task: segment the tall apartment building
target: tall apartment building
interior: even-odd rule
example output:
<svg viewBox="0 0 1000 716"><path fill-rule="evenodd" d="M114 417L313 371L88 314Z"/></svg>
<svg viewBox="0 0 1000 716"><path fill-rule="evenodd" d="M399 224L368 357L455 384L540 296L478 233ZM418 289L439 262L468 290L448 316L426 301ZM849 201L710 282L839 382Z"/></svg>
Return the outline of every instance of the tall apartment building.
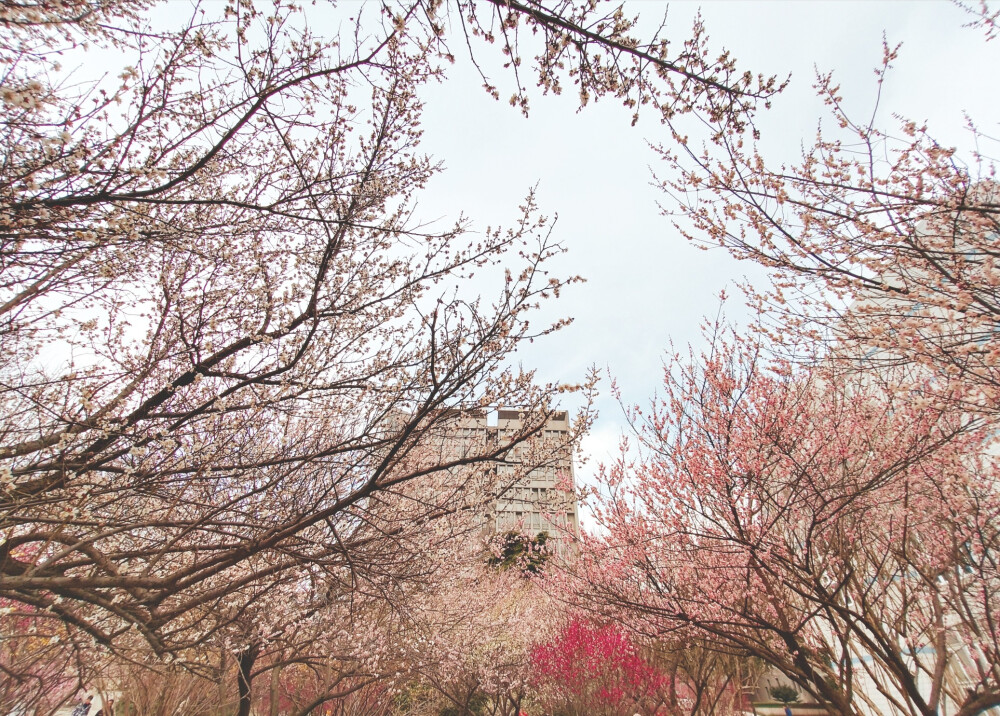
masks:
<svg viewBox="0 0 1000 716"><path fill-rule="evenodd" d="M573 447L567 411L559 411L546 422L538 443L515 447L511 461L497 465L497 485L502 489L509 484L497 497L494 518L495 530L519 529L532 535L545 530L555 539L561 534L578 535L579 525L572 458ZM496 429L500 440L518 431L522 424L522 414L515 410L499 410ZM543 463L514 479L518 472L524 473L526 459L532 466L536 460Z"/></svg>
<svg viewBox="0 0 1000 716"><path fill-rule="evenodd" d="M513 530L533 535L546 531L553 540L579 534L579 525L572 457L574 445L567 412L559 410L549 418L538 435L515 446L501 459L490 463L482 485L490 493L483 516L485 531L497 533ZM537 414L511 409L500 409L490 415L484 411L456 410L448 421L443 440L443 454L453 457L475 452L512 440L523 430L526 422L538 418Z"/></svg>

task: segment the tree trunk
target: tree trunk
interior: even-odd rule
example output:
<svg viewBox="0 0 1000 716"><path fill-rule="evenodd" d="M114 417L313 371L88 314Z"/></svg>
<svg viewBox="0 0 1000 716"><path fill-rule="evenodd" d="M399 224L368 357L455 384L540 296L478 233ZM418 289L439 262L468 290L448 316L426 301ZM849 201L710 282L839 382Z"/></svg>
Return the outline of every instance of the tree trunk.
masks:
<svg viewBox="0 0 1000 716"><path fill-rule="evenodd" d="M237 653L238 670L237 679L238 694L239 698L237 716L250 716L251 700L252 670L259 652L259 645L254 643Z"/></svg>
<svg viewBox="0 0 1000 716"><path fill-rule="evenodd" d="M270 685L270 716L278 716L278 695L281 666L276 666L271 670Z"/></svg>
<svg viewBox="0 0 1000 716"><path fill-rule="evenodd" d="M215 712L216 716L222 716L229 713L227 705L229 692L226 680L226 673L228 657L228 652L224 649L220 651L220 660L217 685L218 693L218 707Z"/></svg>
<svg viewBox="0 0 1000 716"><path fill-rule="evenodd" d="M957 712L955 716L977 716L984 713L990 709L1000 705L1000 693L991 692L980 695L971 695Z"/></svg>

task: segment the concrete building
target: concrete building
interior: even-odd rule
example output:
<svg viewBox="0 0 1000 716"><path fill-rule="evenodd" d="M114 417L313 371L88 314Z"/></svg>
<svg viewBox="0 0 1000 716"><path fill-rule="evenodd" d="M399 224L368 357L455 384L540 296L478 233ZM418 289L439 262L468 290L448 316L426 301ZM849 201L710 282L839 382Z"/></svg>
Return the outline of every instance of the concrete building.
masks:
<svg viewBox="0 0 1000 716"><path fill-rule="evenodd" d="M549 417L536 435L517 444L503 456L489 464L481 484L486 492L485 507L483 511L484 530L490 533L517 531L533 536L546 531L552 540L563 541L579 533L579 525L572 457L574 440L567 412L559 410ZM469 454L480 454L485 450L517 439L527 426L541 418L539 414L501 408L493 413L482 411L456 411L446 423L442 441L442 458L452 459Z"/></svg>
<svg viewBox="0 0 1000 716"><path fill-rule="evenodd" d="M496 532L515 529L534 535L545 530L553 538L579 534L579 525L572 458L574 446L567 413L562 411L554 414L546 423L540 436L534 441L514 448L511 458L497 466L497 479L498 493L492 518ZM522 429L523 417L519 411L500 409L498 415L496 431L498 440L508 439Z"/></svg>

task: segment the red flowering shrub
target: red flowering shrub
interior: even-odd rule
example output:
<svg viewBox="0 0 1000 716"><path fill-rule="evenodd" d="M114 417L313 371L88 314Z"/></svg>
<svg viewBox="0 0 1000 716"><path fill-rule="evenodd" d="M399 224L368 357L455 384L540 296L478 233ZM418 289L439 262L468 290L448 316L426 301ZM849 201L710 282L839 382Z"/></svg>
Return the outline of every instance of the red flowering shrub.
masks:
<svg viewBox="0 0 1000 716"><path fill-rule="evenodd" d="M555 713L576 716L601 714L608 716L631 715L637 708L647 712L654 711L662 701L660 696L670 680L646 660L625 633L611 625L599 627L575 618L552 642L536 646L530 655L535 674L535 686L544 705Z"/></svg>

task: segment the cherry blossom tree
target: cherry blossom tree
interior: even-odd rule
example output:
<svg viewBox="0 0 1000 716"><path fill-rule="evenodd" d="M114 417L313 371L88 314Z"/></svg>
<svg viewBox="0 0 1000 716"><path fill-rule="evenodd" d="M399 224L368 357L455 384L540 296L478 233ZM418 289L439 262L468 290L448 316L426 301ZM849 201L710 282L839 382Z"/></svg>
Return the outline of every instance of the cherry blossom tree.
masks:
<svg viewBox="0 0 1000 716"><path fill-rule="evenodd" d="M241 664L240 709L248 709L251 658L260 647L247 626L269 594L311 588L310 601L332 600L412 574L414 536L462 502L446 502L474 472L467 467L501 456L541 428L530 420L511 440L444 461L434 450L448 429L450 406L520 405L545 418L556 386L534 386L531 374L507 370L504 359L520 342L546 332L528 329L527 310L566 283L543 274L542 263L558 251L529 197L517 227L492 232L477 243L460 241L461 227L430 234L407 220L412 196L434 172L434 163L416 153L419 125L415 87L432 74L426 48L393 32L343 58L336 40L321 41L293 24L291 9L267 19L246 5L229 19L207 24L197 16L179 30L154 37L129 13L117 17L122 26L108 28L98 6L58 24L28 7L4 28L22 63L7 63L6 88L36 70L46 82L5 97L4 246L2 481L0 504L0 590L7 599L53 617L133 659L150 645L156 654L178 654L214 640L235 650ZM60 86L53 77L58 33L104 43L136 57L113 94ZM519 247L526 261L510 271L492 303L456 296L461 278ZM368 112L352 108L345 97L352 81L370 82ZM410 499L400 486L417 479L431 502Z"/></svg>
<svg viewBox="0 0 1000 716"><path fill-rule="evenodd" d="M517 716L529 703L532 670L531 650L538 641L544 641L560 621L562 607L541 589L529 573L517 569L497 570L486 564L482 539L467 542L465 560L455 559L449 572L430 587L412 595L390 641L392 647L386 654L399 671L397 683L408 692L429 694L427 701L465 716L473 712L495 716Z"/></svg>
<svg viewBox="0 0 1000 716"><path fill-rule="evenodd" d="M907 374L893 391L887 373L866 381L830 362L808 369L765 356L761 343L717 333L710 349L700 356L673 356L666 365L663 395L646 411L633 411L641 455L624 455L603 474L607 490L597 514L607 533L589 541L582 566L591 605L642 633L667 635L683 629L720 652L755 656L780 671L807 694L842 714L880 713L937 714L942 711L968 716L1000 704L1000 633L996 629L1000 582L996 562L1000 501L992 433L974 416L920 397Z"/></svg>
<svg viewBox="0 0 1000 716"><path fill-rule="evenodd" d="M720 716L739 715L750 709L747 697L755 691L761 678L769 669L764 662L739 652L719 651L717 641L702 641L697 630L681 629L666 638L662 637L654 642L652 663L665 675L664 705L668 713L686 716Z"/></svg>
<svg viewBox="0 0 1000 716"><path fill-rule="evenodd" d="M766 318L761 327L788 347L827 343L831 356L866 372L904 365L937 379L923 387L940 398L962 402L966 408L996 414L1000 381L997 342L1000 275L997 268L998 196L994 160L987 154L994 141L969 125L977 151L964 156L935 140L922 124L902 118L888 126L878 124L878 107L860 120L849 113L835 75L818 74L815 87L830 112L813 140L805 145L799 162L779 166L762 147L756 128L714 125L710 140L701 147L668 143L659 149L670 170L661 183L685 222L677 220L686 236L699 244L724 246L739 258L756 262L770 269L774 284L767 290L746 289ZM883 62L876 72L880 94L900 47L884 46ZM976 10L976 23L993 32L995 19L985 6Z"/></svg>
<svg viewBox="0 0 1000 716"><path fill-rule="evenodd" d="M0 710L7 713L26 703L37 704L40 713L54 712L96 675L95 664L78 662L81 651L87 651L85 646L73 642L80 637L56 618L32 607L5 599L0 601L0 632L3 642L0 652Z"/></svg>
<svg viewBox="0 0 1000 716"><path fill-rule="evenodd" d="M575 279L552 277L545 263L561 250L530 194L511 224L470 238L464 218L447 228L419 225L413 204L439 166L420 152L420 85L440 76L454 43L471 49L478 66L496 44L517 106L528 109L521 55L530 51L544 92L575 86L583 103L606 95L664 118L691 112L742 127L780 86L738 70L730 55L710 50L700 22L677 50L660 36L642 40L620 9L602 16L595 4L413 0L305 12L293 3L236 1L194 7L188 16L153 0L67 0L56 3L4 3L0 9L0 466L0 598L49 618L133 663L179 660L202 673L238 671L239 712L250 710L252 678L310 640L292 624L336 613L328 605L349 602L351 616L378 614L376 599L397 607L406 583L431 579L420 555L456 511L471 511L483 499L481 466L533 441L566 386L538 385L530 372L508 367L517 346L561 326L529 326L531 310ZM522 408L530 418L502 441L443 456L458 411L486 411L498 405ZM492 294L477 297L469 278L497 277ZM503 82L482 71L487 90L498 95Z"/></svg>
<svg viewBox="0 0 1000 716"><path fill-rule="evenodd" d="M970 715L997 703L995 534L987 525L997 510L996 447L983 425L997 417L996 284L997 188L994 163L985 150L994 141L969 124L979 150L964 157L936 141L924 126L903 118L892 128L849 115L834 75L822 74L815 83L832 119L805 148L800 161L785 167L770 161L754 128L715 127L705 146L665 144L660 153L676 174L661 183L686 216L685 234L698 243L723 246L770 269L774 284L767 290L746 289L763 317L756 327L771 349L799 360L822 357L823 366L795 373L787 364L765 362L737 342L722 351L732 366L721 364L714 355L686 367L672 360L671 391L691 395L694 407L658 405L656 470L672 470L670 493L697 464L722 481L700 493L687 486L693 516L674 525L702 561L698 577L719 574L743 560L746 605L719 602L711 618L679 604L680 619L742 648L759 643L759 652L810 694L846 709L873 694L906 713L935 713L945 702ZM988 39L996 35L996 15L984 3L968 9ZM783 420L757 391L770 384L794 416ZM899 48L886 45L876 79L881 90ZM863 522L840 512L837 499L864 506ZM841 485L832 481L834 445L844 454ZM719 627L723 614L736 612L742 631ZM798 585L808 572L822 590ZM759 632L773 635L777 649L755 636ZM726 409L703 406L710 394ZM762 448L744 442L755 430ZM723 464L724 450L735 447L730 465ZM855 480L871 469L876 482ZM767 525L773 536L760 536L757 525ZM762 454L775 454L775 463L762 463ZM712 414L732 422L711 424ZM823 516L816 499L833 511Z"/></svg>

